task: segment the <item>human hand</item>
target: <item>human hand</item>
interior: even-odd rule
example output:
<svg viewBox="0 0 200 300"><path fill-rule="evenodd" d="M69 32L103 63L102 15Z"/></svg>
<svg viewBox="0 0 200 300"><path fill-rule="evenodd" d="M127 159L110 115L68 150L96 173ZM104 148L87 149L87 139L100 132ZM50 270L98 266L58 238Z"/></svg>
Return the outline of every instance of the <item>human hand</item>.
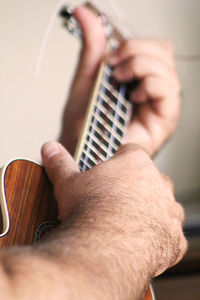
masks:
<svg viewBox="0 0 200 300"><path fill-rule="evenodd" d="M134 115L125 139L125 143L133 142L140 145L147 150L151 156L155 153L174 130L178 119L180 107L180 98L179 96L180 86L175 69L172 46L169 42L161 40L151 40L134 39L126 41L114 52L109 55L107 59L108 63L114 66L115 70L114 74L119 81L131 81L135 79L140 79L140 85L136 90L132 91L131 98L135 106ZM98 67L104 56L105 45L106 41L104 36L103 27L99 20L91 11L84 7L78 7L74 13L82 28L83 34L83 45L78 66L72 86L67 106L64 113L63 126L60 140L65 147L73 154L79 137L90 94L95 81L95 77Z"/></svg>
<svg viewBox="0 0 200 300"><path fill-rule="evenodd" d="M68 152L59 144L51 142L44 145L42 149L42 155L46 171L53 185L61 219L65 222L71 214L67 227L72 229L74 235L79 237L79 243L83 235L87 247L87 254L91 260L93 255L102 255L111 259L117 258L120 263L120 270L112 269L117 271L123 270L127 276L134 277L127 272L137 272L145 276L144 280L149 280L180 260L186 249L186 241L183 234L182 225L184 218L183 207L175 201L170 181L158 171L146 152L133 144L122 146L118 152L111 159L96 166L91 170L81 173Z"/></svg>
<svg viewBox="0 0 200 300"><path fill-rule="evenodd" d="M143 39L131 39L123 42L117 50L110 53L107 59L108 63L114 67L114 75L117 80L121 82L129 82L133 80L140 80L139 86L131 92L130 98L134 104L134 112L132 121L130 124L128 132L125 138L125 143L133 142L140 145L147 150L150 155L154 154L174 131L179 116L180 106L180 86L175 67L172 44L168 41L163 40Z"/></svg>
<svg viewBox="0 0 200 300"><path fill-rule="evenodd" d="M70 91L69 97L63 116L63 125L59 140L67 148L71 154L73 154L82 128L85 114L92 89L94 85L99 65L103 59L106 42L103 26L100 20L92 11L85 7L78 7L74 12L74 16L78 21L82 29L83 35L82 47L77 68Z"/></svg>

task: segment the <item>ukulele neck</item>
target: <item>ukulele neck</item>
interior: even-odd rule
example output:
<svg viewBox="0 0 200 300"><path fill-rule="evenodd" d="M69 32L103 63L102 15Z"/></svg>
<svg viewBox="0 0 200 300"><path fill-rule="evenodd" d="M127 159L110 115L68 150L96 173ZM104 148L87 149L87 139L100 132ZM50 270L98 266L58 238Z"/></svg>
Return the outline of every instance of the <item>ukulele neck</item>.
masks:
<svg viewBox="0 0 200 300"><path fill-rule="evenodd" d="M81 171L86 171L99 163L108 159L117 151L122 142L129 122L131 117L132 110L132 106L128 99L128 85L117 82L112 75L112 68L103 61L99 69L91 96L82 131L75 152L75 159ZM99 16L104 24L105 33L107 37L107 45L105 53L109 52L116 48L119 43L123 41L123 37L119 30L108 21L105 15L89 2L88 1L85 5ZM65 27L76 37L81 38L82 34L81 29L73 14L73 10L69 7L64 7L60 13L64 20Z"/></svg>
<svg viewBox="0 0 200 300"><path fill-rule="evenodd" d="M75 159L78 164L81 171L86 171L99 163L108 159L117 151L123 140L132 112L132 106L128 98L128 85L119 83L115 80L112 74L112 68L103 62L100 67L94 87L86 115L85 123L77 147L75 154ZM113 43L111 39L107 46L107 51L113 50Z"/></svg>

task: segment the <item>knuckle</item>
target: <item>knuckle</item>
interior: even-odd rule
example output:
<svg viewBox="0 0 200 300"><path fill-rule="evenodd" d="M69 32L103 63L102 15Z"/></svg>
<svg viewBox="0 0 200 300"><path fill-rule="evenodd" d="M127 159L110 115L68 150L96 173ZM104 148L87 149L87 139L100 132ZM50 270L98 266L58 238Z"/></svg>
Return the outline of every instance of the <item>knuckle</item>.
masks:
<svg viewBox="0 0 200 300"><path fill-rule="evenodd" d="M141 75L141 70L142 64L141 60L137 57L133 58L132 61L131 66L132 72L136 77L140 77Z"/></svg>
<svg viewBox="0 0 200 300"><path fill-rule="evenodd" d="M172 266L179 262L184 255L187 250L188 246L188 244L183 232L182 227L179 222L175 221L174 220L173 234L172 232L171 239L171 258L170 265Z"/></svg>
<svg viewBox="0 0 200 300"><path fill-rule="evenodd" d="M188 242L184 235L183 236L181 249L182 249L181 253L182 251L182 256L184 256L188 249Z"/></svg>
<svg viewBox="0 0 200 300"><path fill-rule="evenodd" d="M174 192L174 184L170 178L170 177L162 173L161 175L163 180L170 190L170 191Z"/></svg>
<svg viewBox="0 0 200 300"><path fill-rule="evenodd" d="M133 40L125 40L122 45L123 49L123 51L127 52L128 53L132 52L133 46Z"/></svg>
<svg viewBox="0 0 200 300"><path fill-rule="evenodd" d="M188 249L188 242L185 237L182 231L181 234L179 238L179 243L177 247L176 256L172 264L170 265L174 265L178 263L183 257L187 251Z"/></svg>
<svg viewBox="0 0 200 300"><path fill-rule="evenodd" d="M137 155L138 157L138 153L140 155L147 156L148 156L148 155L145 149L138 145L137 144L129 143L130 144L122 145L118 151L119 154L133 155Z"/></svg>
<svg viewBox="0 0 200 300"><path fill-rule="evenodd" d="M154 93L155 84L155 80L149 77L145 77L147 78L144 78L143 82L143 86L145 90L146 90L148 94L152 94L153 91Z"/></svg>
<svg viewBox="0 0 200 300"><path fill-rule="evenodd" d="M181 223L183 223L185 219L185 211L183 207L180 203L176 202L176 207L178 214L179 220L180 218Z"/></svg>

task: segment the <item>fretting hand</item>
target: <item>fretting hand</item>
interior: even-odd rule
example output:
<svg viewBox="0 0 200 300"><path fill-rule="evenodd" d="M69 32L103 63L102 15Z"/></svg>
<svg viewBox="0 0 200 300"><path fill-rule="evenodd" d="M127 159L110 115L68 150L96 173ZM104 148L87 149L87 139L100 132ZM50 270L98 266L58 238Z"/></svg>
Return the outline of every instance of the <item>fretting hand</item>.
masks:
<svg viewBox="0 0 200 300"><path fill-rule="evenodd" d="M131 81L135 79L140 79L140 86L130 94L135 107L134 115L129 127L125 142L133 142L142 146L150 155L154 154L174 131L179 116L180 104L180 84L176 73L172 45L168 42L163 40L143 39L133 39L124 41L117 50L109 55L106 59L108 63L114 66L114 74L117 80L122 81ZM95 77L99 65L104 57L105 46L106 42L102 25L100 19L95 16L90 10L84 7L78 7L74 13L81 26L83 33L83 44L79 62L72 86L67 106L64 114L63 125L60 140L65 147L73 154L82 126L90 94L95 81Z"/></svg>

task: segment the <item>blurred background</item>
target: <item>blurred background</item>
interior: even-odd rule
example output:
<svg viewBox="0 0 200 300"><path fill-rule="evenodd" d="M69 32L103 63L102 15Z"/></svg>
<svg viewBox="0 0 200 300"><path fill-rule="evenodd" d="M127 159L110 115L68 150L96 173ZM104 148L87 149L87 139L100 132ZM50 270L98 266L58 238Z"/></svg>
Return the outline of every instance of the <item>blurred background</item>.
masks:
<svg viewBox="0 0 200 300"><path fill-rule="evenodd" d="M68 33L62 25L62 21L57 13L63 4L77 5L84 1L72 1L68 3L64 1L52 0L35 1L25 0L12 0L4 1L0 0L0 97L1 101L0 134L1 145L0 152L0 165L4 165L9 160L16 157L23 157L40 162L40 147L45 141L57 139L60 131L62 115L80 48L80 42ZM200 107L200 37L199 33L200 23L200 0L150 0L122 0L99 0L94 2L115 19L120 26L127 29L134 37L162 38L171 40L174 45L178 72L181 80L183 91L182 114L176 132L156 157L155 161L160 170L170 176L174 182L177 199L186 207L186 217L185 231L189 239L189 251L184 261L174 269L167 273L154 283L157 296L157 299L199 299L200 289L200 147L200 123L199 119Z"/></svg>

